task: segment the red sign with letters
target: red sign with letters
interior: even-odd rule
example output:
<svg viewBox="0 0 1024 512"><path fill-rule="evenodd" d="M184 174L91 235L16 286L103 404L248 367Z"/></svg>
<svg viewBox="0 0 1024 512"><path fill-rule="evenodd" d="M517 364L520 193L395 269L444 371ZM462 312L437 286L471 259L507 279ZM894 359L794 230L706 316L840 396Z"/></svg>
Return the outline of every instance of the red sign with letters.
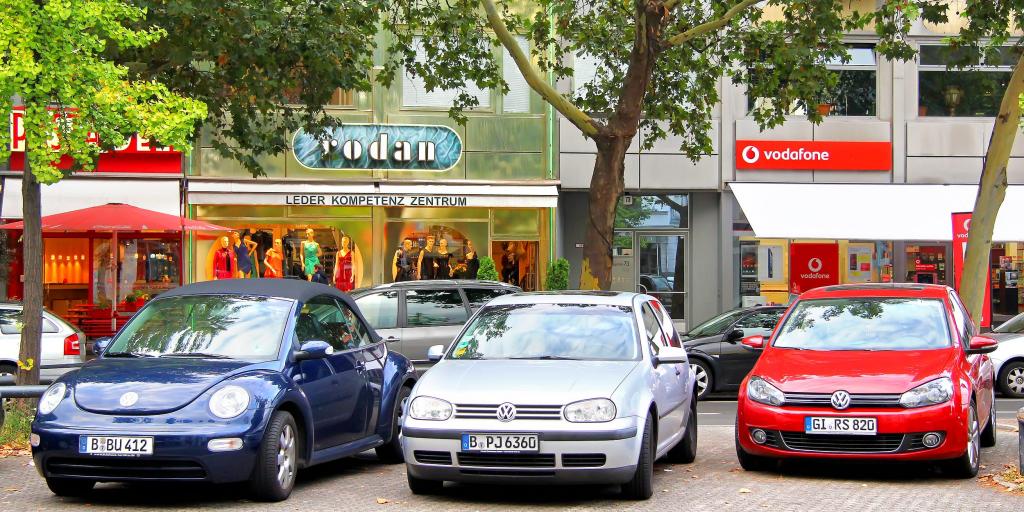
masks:
<svg viewBox="0 0 1024 512"><path fill-rule="evenodd" d="M967 244L972 216L972 213L952 213L953 235L953 262L955 287L959 292ZM987 273L984 286L985 296L983 303L982 317L980 325L985 328L991 326L991 269Z"/></svg>
<svg viewBox="0 0 1024 512"><path fill-rule="evenodd" d="M839 246L835 243L790 243L790 292L800 294L818 287L839 284Z"/></svg>
<svg viewBox="0 0 1024 512"><path fill-rule="evenodd" d="M853 171L890 171L892 167L892 144L888 142L838 141L791 141L769 140L736 140L736 168L743 170L830 170Z"/></svg>

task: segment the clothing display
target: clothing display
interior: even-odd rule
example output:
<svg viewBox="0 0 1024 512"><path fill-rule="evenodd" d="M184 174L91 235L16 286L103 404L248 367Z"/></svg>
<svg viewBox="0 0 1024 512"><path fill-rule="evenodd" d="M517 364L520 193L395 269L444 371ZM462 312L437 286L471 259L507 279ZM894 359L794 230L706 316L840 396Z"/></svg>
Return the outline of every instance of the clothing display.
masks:
<svg viewBox="0 0 1024 512"><path fill-rule="evenodd" d="M466 257L464 261L466 268L461 277L463 279L468 279L473 280L477 279L480 266L480 261L476 252L475 251L471 253L471 257Z"/></svg>
<svg viewBox="0 0 1024 512"><path fill-rule="evenodd" d="M213 266L215 279L229 279L234 277L234 273L233 254L231 250L226 248L221 248L214 253L214 262Z"/></svg>
<svg viewBox="0 0 1024 512"><path fill-rule="evenodd" d="M342 291L348 292L354 288L354 267L352 257L353 255L352 250L343 255L341 251L338 251L336 260L337 270L335 274L335 287Z"/></svg>
<svg viewBox="0 0 1024 512"><path fill-rule="evenodd" d="M233 248L238 271L239 271L246 275L250 274L252 270L252 260L251 262L248 246L243 242L241 242Z"/></svg>
<svg viewBox="0 0 1024 512"><path fill-rule="evenodd" d="M279 278L283 277L283 255L276 251L271 249L267 251L265 258L270 265L270 267L265 270L263 277L270 278Z"/></svg>
<svg viewBox="0 0 1024 512"><path fill-rule="evenodd" d="M395 282L414 281L416 277L416 269L415 265L416 259L416 252L410 251L401 248L396 251L396 258L395 258L397 270L395 277Z"/></svg>
<svg viewBox="0 0 1024 512"><path fill-rule="evenodd" d="M435 255L435 260L438 266L435 270L435 275L434 279L449 279L451 276L451 262L453 255L450 253L445 253L437 252Z"/></svg>
<svg viewBox="0 0 1024 512"><path fill-rule="evenodd" d="M315 271L315 267L320 264L318 253L319 246L317 243L305 241L302 243L303 251L304 271L306 275L313 275Z"/></svg>
<svg viewBox="0 0 1024 512"><path fill-rule="evenodd" d="M420 280L430 280L437 279L438 271L435 267L435 263L439 263L439 255L436 248L422 249L422 256L420 274Z"/></svg>

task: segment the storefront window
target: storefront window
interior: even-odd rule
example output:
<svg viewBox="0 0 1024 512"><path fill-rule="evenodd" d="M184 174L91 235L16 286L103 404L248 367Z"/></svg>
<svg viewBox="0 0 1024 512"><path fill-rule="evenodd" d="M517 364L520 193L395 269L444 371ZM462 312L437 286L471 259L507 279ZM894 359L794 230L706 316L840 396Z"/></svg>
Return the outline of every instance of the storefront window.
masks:
<svg viewBox="0 0 1024 512"><path fill-rule="evenodd" d="M437 279L477 279L480 258L488 255L488 222L430 221L388 221L385 231L386 238L385 249L387 269L386 282Z"/></svg>
<svg viewBox="0 0 1024 512"><path fill-rule="evenodd" d="M1024 309L1024 297L1021 293L1024 289L1019 286L1020 271L1024 257L1024 243L993 243L991 255L992 310L994 318L1001 320L1016 315ZM1003 332L1015 332L1010 329L1015 326L1008 326Z"/></svg>
<svg viewBox="0 0 1024 512"><path fill-rule="evenodd" d="M111 258L111 240L103 239L94 239L93 244L93 301L101 310L115 305L118 310L132 311L154 296L167 290L181 285L180 271L181 244L179 239L133 238L118 239L116 259Z"/></svg>
<svg viewBox="0 0 1024 512"><path fill-rule="evenodd" d="M972 60L969 54L940 45L923 45L920 50L919 79L919 116L993 117L997 115L1000 103L1018 56L1017 51L1010 47L1004 47L993 60L982 62ZM962 65L964 70L947 70L947 65Z"/></svg>
<svg viewBox="0 0 1024 512"><path fill-rule="evenodd" d="M905 248L906 275L904 281L931 284L947 284L947 253L950 244L907 244Z"/></svg>
<svg viewBox="0 0 1024 512"><path fill-rule="evenodd" d="M500 279L503 282L517 286L526 291L533 291L539 289L538 274L538 242L520 240L514 241L496 241L492 243L491 250Z"/></svg>

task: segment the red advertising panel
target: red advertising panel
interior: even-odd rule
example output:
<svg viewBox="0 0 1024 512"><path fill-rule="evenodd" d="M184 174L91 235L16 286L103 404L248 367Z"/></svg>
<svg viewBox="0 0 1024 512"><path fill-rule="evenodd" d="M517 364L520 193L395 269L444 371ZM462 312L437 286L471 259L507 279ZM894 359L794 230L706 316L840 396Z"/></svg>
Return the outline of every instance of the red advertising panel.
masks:
<svg viewBox="0 0 1024 512"><path fill-rule="evenodd" d="M835 243L790 243L790 292L800 294L818 287L839 284L839 246Z"/></svg>
<svg viewBox="0 0 1024 512"><path fill-rule="evenodd" d="M962 276L966 250L972 215L968 213L952 213L953 237L953 260L955 288L959 291ZM984 287L985 291L985 297L983 303L982 317L980 325L985 328L991 326L991 290L989 270L987 274Z"/></svg>
<svg viewBox="0 0 1024 512"><path fill-rule="evenodd" d="M736 140L736 168L750 170L830 170L853 171L890 171L892 167L892 146L890 142L831 141Z"/></svg>

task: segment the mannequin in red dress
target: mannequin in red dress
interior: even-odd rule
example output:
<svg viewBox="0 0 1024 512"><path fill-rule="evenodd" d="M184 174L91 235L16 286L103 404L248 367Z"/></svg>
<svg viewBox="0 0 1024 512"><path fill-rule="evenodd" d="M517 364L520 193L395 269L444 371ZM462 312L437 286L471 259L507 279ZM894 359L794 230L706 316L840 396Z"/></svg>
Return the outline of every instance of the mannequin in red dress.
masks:
<svg viewBox="0 0 1024 512"><path fill-rule="evenodd" d="M217 280L222 279L229 279L235 277L234 272L236 266L234 262L234 252L230 250L230 243L228 237L226 236L220 238L220 248L214 253L213 272L213 279Z"/></svg>
<svg viewBox="0 0 1024 512"><path fill-rule="evenodd" d="M341 247L337 254L337 258L335 266L334 283L336 288L345 292L349 292L355 288L355 270L352 256L351 243L351 238L347 235L343 235L341 239Z"/></svg>

